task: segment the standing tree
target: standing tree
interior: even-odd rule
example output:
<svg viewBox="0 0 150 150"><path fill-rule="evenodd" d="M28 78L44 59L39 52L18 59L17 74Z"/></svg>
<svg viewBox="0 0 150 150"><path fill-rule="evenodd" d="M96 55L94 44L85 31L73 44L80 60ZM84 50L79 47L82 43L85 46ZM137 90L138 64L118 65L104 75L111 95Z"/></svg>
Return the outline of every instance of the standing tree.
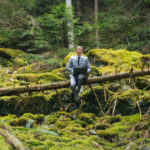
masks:
<svg viewBox="0 0 150 150"><path fill-rule="evenodd" d="M68 47L69 49L73 49L74 47L74 38L73 23L73 18L72 5L72 1L70 0L66 0L66 6L67 10L66 8L67 12L67 19L68 33Z"/></svg>
<svg viewBox="0 0 150 150"><path fill-rule="evenodd" d="M98 0L95 0L95 24L96 26L95 31L95 35L96 47L99 48L99 37L98 24Z"/></svg>

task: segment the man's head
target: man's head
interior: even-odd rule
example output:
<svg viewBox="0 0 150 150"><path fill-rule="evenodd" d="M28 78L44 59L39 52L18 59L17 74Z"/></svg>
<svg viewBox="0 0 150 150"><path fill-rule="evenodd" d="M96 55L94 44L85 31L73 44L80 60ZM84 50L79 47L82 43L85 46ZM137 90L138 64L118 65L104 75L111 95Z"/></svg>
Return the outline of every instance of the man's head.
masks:
<svg viewBox="0 0 150 150"><path fill-rule="evenodd" d="M78 56L79 57L80 57L82 53L82 48L83 50L82 46L77 46L76 51L76 52Z"/></svg>

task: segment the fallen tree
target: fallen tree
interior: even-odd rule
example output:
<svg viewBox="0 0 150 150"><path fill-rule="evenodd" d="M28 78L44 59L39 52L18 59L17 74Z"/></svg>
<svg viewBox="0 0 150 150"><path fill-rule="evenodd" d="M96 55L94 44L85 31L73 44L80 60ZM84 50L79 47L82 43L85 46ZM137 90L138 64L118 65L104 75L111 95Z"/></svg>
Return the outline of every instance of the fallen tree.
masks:
<svg viewBox="0 0 150 150"><path fill-rule="evenodd" d="M69 81L64 81L52 83L46 84L41 84L26 86L15 87L7 88L0 88L0 96L11 95L17 94L20 93L29 92L40 91L49 90L53 90L61 88L66 88L70 86L70 81L68 80ZM90 78L83 84L86 85L97 83L105 83L103 82L118 80L126 78L130 78L139 76L150 75L150 70L145 70L141 71L127 72L123 73L110 75L101 76Z"/></svg>

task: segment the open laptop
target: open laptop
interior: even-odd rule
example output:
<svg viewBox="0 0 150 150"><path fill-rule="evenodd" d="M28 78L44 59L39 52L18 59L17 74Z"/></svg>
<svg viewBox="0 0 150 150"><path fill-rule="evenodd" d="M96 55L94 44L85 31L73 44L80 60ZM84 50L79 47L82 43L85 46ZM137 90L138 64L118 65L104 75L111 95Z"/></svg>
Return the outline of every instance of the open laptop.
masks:
<svg viewBox="0 0 150 150"><path fill-rule="evenodd" d="M73 75L82 74L87 74L87 68L83 67L74 67L73 70Z"/></svg>

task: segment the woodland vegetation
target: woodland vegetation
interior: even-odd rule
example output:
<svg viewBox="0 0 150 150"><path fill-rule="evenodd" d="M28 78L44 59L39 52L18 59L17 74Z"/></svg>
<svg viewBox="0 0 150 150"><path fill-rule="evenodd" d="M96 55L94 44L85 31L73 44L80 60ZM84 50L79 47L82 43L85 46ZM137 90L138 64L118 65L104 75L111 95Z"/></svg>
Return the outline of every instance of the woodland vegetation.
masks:
<svg viewBox="0 0 150 150"><path fill-rule="evenodd" d="M150 0L100 0L68 0L64 1L60 0L53 0L49 1L45 0L1 0L0 3L0 149L3 150L101 150L150 150L150 14ZM89 75L89 80L83 85L80 93L81 103L80 109L76 109L75 103L72 99L69 78L69 73L65 71L65 67L70 57L76 54L75 49L77 45L83 46L83 55L88 57L92 71Z"/></svg>

